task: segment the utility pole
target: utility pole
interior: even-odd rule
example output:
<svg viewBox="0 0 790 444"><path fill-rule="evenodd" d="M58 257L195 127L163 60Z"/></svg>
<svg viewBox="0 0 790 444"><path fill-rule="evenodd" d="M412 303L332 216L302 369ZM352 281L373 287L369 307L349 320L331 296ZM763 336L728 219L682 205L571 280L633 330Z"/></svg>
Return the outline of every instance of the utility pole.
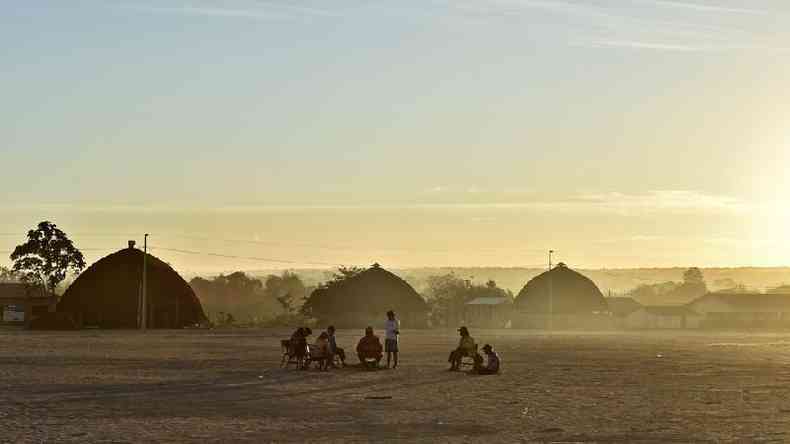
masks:
<svg viewBox="0 0 790 444"><path fill-rule="evenodd" d="M549 250L548 254L549 258L549 265L548 263L549 269L548 273L549 283L549 330L552 331L553 329L553 278L551 274L552 266L552 255L554 252L554 250Z"/></svg>
<svg viewBox="0 0 790 444"><path fill-rule="evenodd" d="M144 239L144 247L143 264L142 283L141 318L141 330L145 331L147 328L147 238L149 234L145 232Z"/></svg>

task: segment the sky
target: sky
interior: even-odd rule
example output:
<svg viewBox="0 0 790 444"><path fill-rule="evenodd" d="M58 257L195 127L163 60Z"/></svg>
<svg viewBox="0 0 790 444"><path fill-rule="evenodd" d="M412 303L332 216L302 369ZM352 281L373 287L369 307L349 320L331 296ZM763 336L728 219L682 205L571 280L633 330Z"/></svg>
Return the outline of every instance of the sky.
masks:
<svg viewBox="0 0 790 444"><path fill-rule="evenodd" d="M346 265L423 266L543 266L549 248L571 266L593 268L680 266L790 266L790 180L786 172L790 157L790 3L783 0L465 0L336 1L280 0L120 0L26 1L0 0L0 166L0 264L39 220L53 220L94 260L150 233L152 252L181 270L200 271Z"/></svg>

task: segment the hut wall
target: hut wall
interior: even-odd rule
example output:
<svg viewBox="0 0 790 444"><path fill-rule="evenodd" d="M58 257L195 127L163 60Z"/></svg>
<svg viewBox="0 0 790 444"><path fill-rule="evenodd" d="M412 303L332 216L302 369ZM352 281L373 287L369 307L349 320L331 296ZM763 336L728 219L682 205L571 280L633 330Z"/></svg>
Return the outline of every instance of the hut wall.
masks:
<svg viewBox="0 0 790 444"><path fill-rule="evenodd" d="M511 323L512 319L513 309L512 304L503 304L491 305L482 304L478 305L467 305L463 323L470 327L485 328L506 328Z"/></svg>
<svg viewBox="0 0 790 444"><path fill-rule="evenodd" d="M692 329L699 328L702 317L689 314L685 315L672 315L652 313L644 309L640 309L628 315L625 319L625 327L631 329Z"/></svg>

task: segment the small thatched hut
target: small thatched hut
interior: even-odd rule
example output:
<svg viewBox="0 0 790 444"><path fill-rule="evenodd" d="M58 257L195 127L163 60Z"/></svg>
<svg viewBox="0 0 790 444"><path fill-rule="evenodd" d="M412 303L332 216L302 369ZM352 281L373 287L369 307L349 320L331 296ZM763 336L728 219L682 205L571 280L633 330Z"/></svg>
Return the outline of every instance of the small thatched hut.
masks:
<svg viewBox="0 0 790 444"><path fill-rule="evenodd" d="M404 280L383 268L377 263L369 268L351 277L324 285L315 290L306 301L304 311L317 320L321 326L333 324L339 328L362 328L369 325L379 329L384 325L387 310L394 310L401 321L402 328L422 328L427 326L428 307L424 299Z"/></svg>
<svg viewBox="0 0 790 444"><path fill-rule="evenodd" d="M143 252L130 246L99 260L82 273L65 292L58 305L58 312L70 313L81 325L108 328L137 328L139 320ZM199 300L187 282L174 270L168 264L149 254L147 258L147 284L148 328L180 328L205 322L206 318Z"/></svg>
<svg viewBox="0 0 790 444"><path fill-rule="evenodd" d="M605 298L594 282L585 276L560 263L552 269L537 276L528 282L519 293L515 300L515 307L522 315L521 326L532 327L544 327L557 322L561 323L559 327L590 326L596 322L596 317L607 312L608 308Z"/></svg>

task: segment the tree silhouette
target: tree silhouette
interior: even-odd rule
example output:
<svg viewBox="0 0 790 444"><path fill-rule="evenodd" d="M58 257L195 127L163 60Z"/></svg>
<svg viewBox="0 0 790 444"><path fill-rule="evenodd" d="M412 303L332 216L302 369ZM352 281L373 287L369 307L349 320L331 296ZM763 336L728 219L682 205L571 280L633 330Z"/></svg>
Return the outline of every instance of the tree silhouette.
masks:
<svg viewBox="0 0 790 444"><path fill-rule="evenodd" d="M16 247L9 258L14 262L12 270L20 275L25 282L39 284L45 287L53 295L56 288L65 278L69 271L76 273L82 270L86 265L82 254L62 230L58 229L56 225L48 221L41 221L35 229L27 232L27 242Z"/></svg>

